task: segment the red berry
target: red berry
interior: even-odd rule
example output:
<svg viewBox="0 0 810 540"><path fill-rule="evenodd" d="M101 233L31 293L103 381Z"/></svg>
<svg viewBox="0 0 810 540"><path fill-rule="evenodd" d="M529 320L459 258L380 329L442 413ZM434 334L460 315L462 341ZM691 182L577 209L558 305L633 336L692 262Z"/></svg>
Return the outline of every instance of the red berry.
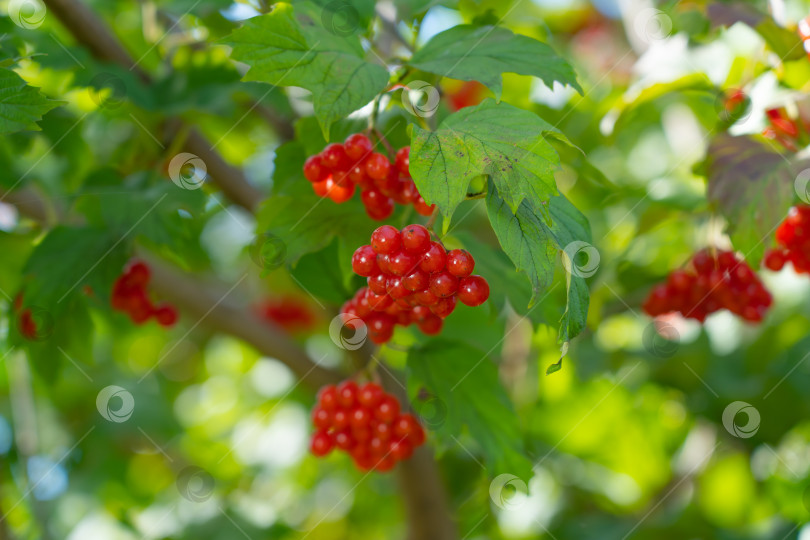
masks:
<svg viewBox="0 0 810 540"><path fill-rule="evenodd" d="M319 431L314 434L311 442L310 449L313 455L320 457L328 455L332 450L334 446L334 442L330 435L324 431Z"/></svg>
<svg viewBox="0 0 810 540"><path fill-rule="evenodd" d="M320 407L315 407L312 412L312 418L313 424L316 428L325 430L332 426L332 416L330 412Z"/></svg>
<svg viewBox="0 0 810 540"><path fill-rule="evenodd" d="M388 278L386 290L388 295L395 300L399 299L403 299L411 295L411 291L404 287L403 279L399 277L391 277Z"/></svg>
<svg viewBox="0 0 810 540"><path fill-rule="evenodd" d="M303 168L303 172L306 179L312 183L324 181L330 172L323 166L320 154L309 157L306 161Z"/></svg>
<svg viewBox="0 0 810 540"><path fill-rule="evenodd" d="M358 391L358 385L353 381L350 380L342 382L337 388L338 395L337 396L338 402L340 406L347 409L353 407L355 404Z"/></svg>
<svg viewBox="0 0 810 540"><path fill-rule="evenodd" d="M428 289L423 289L425 290L417 291L414 295L419 303L420 304L426 306L431 306L435 304L440 301L440 298L434 294Z"/></svg>
<svg viewBox="0 0 810 540"><path fill-rule="evenodd" d="M393 334L395 321L391 316L383 313L375 313L374 316L370 316L367 322L368 336L371 341L376 344L383 344L390 340Z"/></svg>
<svg viewBox="0 0 810 540"><path fill-rule="evenodd" d="M389 443L389 453L394 460L401 461L410 458L413 452L413 448L407 440L394 440Z"/></svg>
<svg viewBox="0 0 810 540"><path fill-rule="evenodd" d="M443 246L435 242L432 242L429 248L425 253L420 263L420 267L424 272L433 273L439 272L445 269L446 259L446 252Z"/></svg>
<svg viewBox="0 0 810 540"><path fill-rule="evenodd" d="M430 216L434 213L435 205L427 205L427 204L423 197L420 196L414 204L414 210L421 215L426 216Z"/></svg>
<svg viewBox="0 0 810 540"><path fill-rule="evenodd" d="M390 170L390 163L384 155L374 152L366 160L365 169L368 176L377 181L385 179L388 175Z"/></svg>
<svg viewBox="0 0 810 540"><path fill-rule="evenodd" d="M371 152L373 147L371 142L368 137L360 133L350 135L344 142L345 153L353 160L357 161L364 157Z"/></svg>
<svg viewBox="0 0 810 540"><path fill-rule="evenodd" d="M475 263L471 254L465 250L455 249L448 252L446 258L446 267L449 272L455 276L460 277L467 277L472 273Z"/></svg>
<svg viewBox="0 0 810 540"><path fill-rule="evenodd" d="M355 190L354 184L348 183L342 185L334 181L332 176L326 179L326 183L327 195L334 203L341 204L351 199L354 194Z"/></svg>
<svg viewBox="0 0 810 540"><path fill-rule="evenodd" d="M328 176L325 180L320 182L316 182L312 184L313 190L316 195L320 197L326 197L329 191L329 186L332 184L327 181L332 176Z"/></svg>
<svg viewBox="0 0 810 540"><path fill-rule="evenodd" d="M401 234L403 250L408 253L414 255L423 255L431 246L430 233L424 226L416 224L407 226L401 230Z"/></svg>
<svg viewBox="0 0 810 540"><path fill-rule="evenodd" d="M351 411L349 420L351 428L361 428L366 427L372 418L372 414L370 410L366 408L358 406Z"/></svg>
<svg viewBox="0 0 810 540"><path fill-rule="evenodd" d="M392 273L398 276L404 276L409 274L418 268L420 261L419 257L415 255L411 255L403 251L399 252L389 256L388 267Z"/></svg>
<svg viewBox="0 0 810 540"><path fill-rule="evenodd" d="M399 231L395 228L389 225L383 225L374 231L371 236L371 246L376 253L381 254L393 254L400 250L401 244L401 237Z"/></svg>
<svg viewBox="0 0 810 540"><path fill-rule="evenodd" d="M402 281L403 286L408 290L414 292L422 291L428 288L430 279L430 275L418 268L403 278Z"/></svg>
<svg viewBox="0 0 810 540"><path fill-rule="evenodd" d="M426 318L422 321L417 323L420 329L424 334L429 335L436 335L440 333L443 325L443 319L437 315L431 313L431 316Z"/></svg>
<svg viewBox="0 0 810 540"><path fill-rule="evenodd" d="M142 262L135 262L128 270L126 274L127 278L127 283L131 286L143 286L147 285L150 279L150 271L148 266Z"/></svg>
<svg viewBox="0 0 810 540"><path fill-rule="evenodd" d="M321 408L328 411L333 411L338 407L338 403L337 399L338 395L337 388L333 385L328 385L321 389L318 395L318 401Z"/></svg>
<svg viewBox="0 0 810 540"><path fill-rule="evenodd" d="M378 273L374 275L367 278L368 289L376 294L381 295L386 294L387 290L387 283L388 277L383 273Z"/></svg>
<svg viewBox="0 0 810 540"><path fill-rule="evenodd" d="M408 204L417 202L420 196L416 187L415 183L411 180L406 180L401 183L400 192L400 198L403 204Z"/></svg>
<svg viewBox="0 0 810 540"><path fill-rule="evenodd" d="M455 296L444 298L439 298L435 304L429 306L432 312L442 318L445 318L451 314L454 310L457 304L457 297Z"/></svg>
<svg viewBox="0 0 810 540"><path fill-rule="evenodd" d="M784 253L778 250L771 250L766 254L764 263L766 267L770 270L775 271L780 271L784 267L786 260Z"/></svg>
<svg viewBox="0 0 810 540"><path fill-rule="evenodd" d="M430 280L430 290L437 296L441 298L452 296L457 292L459 285L459 279L455 276L446 271L445 271L431 275Z"/></svg>
<svg viewBox="0 0 810 540"><path fill-rule="evenodd" d="M363 385L360 389L358 395L358 402L365 407L374 408L380 401L384 394L383 389L377 384L369 382Z"/></svg>
<svg viewBox="0 0 810 540"><path fill-rule="evenodd" d="M322 151L321 156L322 164L333 171L338 170L347 170L350 164L350 160L346 153L343 145L335 143L330 144Z"/></svg>
<svg viewBox="0 0 810 540"><path fill-rule="evenodd" d="M398 417L393 425L393 431L395 436L399 438L406 438L412 435L415 430L419 428L419 423L413 415L409 413L404 413Z"/></svg>
<svg viewBox="0 0 810 540"><path fill-rule="evenodd" d="M379 295L369 290L366 294L366 298L371 309L375 311L383 311L389 307L393 302L393 298L387 294L383 294Z"/></svg>
<svg viewBox="0 0 810 540"><path fill-rule="evenodd" d="M713 270L715 266L715 262L711 255L705 250L701 250L695 254L692 260L693 265L698 274L707 274Z"/></svg>
<svg viewBox="0 0 810 540"><path fill-rule="evenodd" d="M400 406L398 400L394 397L390 395L385 395L380 402L374 412L374 417L381 422L384 422L390 424L396 419L400 411Z"/></svg>
<svg viewBox="0 0 810 540"><path fill-rule="evenodd" d="M401 148L397 151L395 159L395 165L397 169L401 174L405 175L410 176L409 169L409 154L410 146L405 147Z"/></svg>
<svg viewBox="0 0 810 540"><path fill-rule="evenodd" d="M334 433L334 438L333 436L335 446L345 451L350 451L356 446L356 441L352 434L351 430L343 429Z"/></svg>
<svg viewBox="0 0 810 540"><path fill-rule="evenodd" d="M376 254L369 244L358 248L354 253L351 261L353 271L360 276L367 277L380 273L380 269L377 265L376 258Z"/></svg>
<svg viewBox="0 0 810 540"><path fill-rule="evenodd" d="M342 429L348 427L350 419L349 414L346 409L338 409L333 412L332 418L332 423L334 428L338 429Z"/></svg>
<svg viewBox="0 0 810 540"><path fill-rule="evenodd" d="M473 276L466 277L461 279L458 288L458 299L467 306L475 307L483 303L488 299L490 290L487 282L482 276Z"/></svg>

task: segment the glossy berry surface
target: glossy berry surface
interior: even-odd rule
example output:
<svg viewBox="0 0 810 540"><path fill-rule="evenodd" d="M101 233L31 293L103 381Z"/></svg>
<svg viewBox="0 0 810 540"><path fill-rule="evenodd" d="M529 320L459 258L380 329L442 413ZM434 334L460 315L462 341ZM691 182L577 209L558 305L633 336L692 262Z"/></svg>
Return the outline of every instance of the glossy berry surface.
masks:
<svg viewBox="0 0 810 540"><path fill-rule="evenodd" d="M373 143L366 134L356 133L347 137L343 143L333 143L326 146L320 153L308 158L303 167L304 176L312 185L313 191L320 197L328 198L339 204L349 201L357 190L361 192L360 199L368 216L374 220L381 221L390 217L393 213L395 203L403 205L412 205L417 213L426 216L432 215L435 207L427 205L419 193L410 175L409 168L409 147L400 148L397 152L393 163L382 153L374 152Z"/></svg>
<svg viewBox="0 0 810 540"><path fill-rule="evenodd" d="M679 312L682 316L703 322L709 314L725 309L749 322L761 322L772 303L772 297L749 265L730 251L718 251L715 255L707 250L701 250L694 255L687 269L673 271L668 277L666 283L655 286L649 294L643 305L644 312L654 317L672 312Z"/></svg>
<svg viewBox="0 0 810 540"><path fill-rule="evenodd" d="M319 392L318 401L311 415L315 430L310 443L310 452L317 457L324 457L337 448L347 453L361 471L374 470L384 472L391 470L397 462L410 458L414 450L423 444L426 438L424 430L415 417L409 413L403 413L396 397L385 392L378 384L371 382L359 386L353 381L345 381L339 385L323 387Z"/></svg>
<svg viewBox="0 0 810 540"><path fill-rule="evenodd" d="M440 243L431 241L429 231L421 225L408 225L400 231L389 225L385 225L372 232L370 244L357 249L352 259L352 266L356 273L367 278L367 287L362 288L342 306L341 313L359 317L366 326L368 338L375 344L384 344L392 338L395 327L414 325L427 336L441 333L445 318L454 311L459 301L469 306L478 306L489 298L489 285L483 277L470 274L475 264L473 256L465 250L454 250L448 253Z"/></svg>

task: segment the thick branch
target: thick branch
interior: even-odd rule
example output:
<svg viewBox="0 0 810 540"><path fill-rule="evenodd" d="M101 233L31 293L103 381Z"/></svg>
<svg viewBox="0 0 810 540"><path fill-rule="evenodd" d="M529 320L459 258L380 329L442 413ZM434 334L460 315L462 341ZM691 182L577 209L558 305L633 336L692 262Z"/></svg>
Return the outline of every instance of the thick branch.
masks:
<svg viewBox="0 0 810 540"><path fill-rule="evenodd" d="M338 373L319 366L312 361L301 346L292 340L285 332L271 323L258 317L249 310L235 306L226 290L215 291L213 287L202 283L188 275L179 273L163 262L147 254L139 253L139 257L146 260L152 272L150 287L185 313L193 320L199 320L203 325L238 338L250 344L264 355L278 359L289 367L305 385L315 390L326 384L334 384L340 381L341 377Z"/></svg>
<svg viewBox="0 0 810 540"><path fill-rule="evenodd" d="M77 0L43 0L48 8L64 25L72 33L76 40L88 48L95 57L103 61L114 62L137 73L145 82L151 82L151 76L141 69L104 22L89 8ZM191 128L183 146L186 151L196 155L206 163L209 175L217 186L222 190L231 201L253 212L262 198L261 193L248 182L241 170L228 164L200 132Z"/></svg>

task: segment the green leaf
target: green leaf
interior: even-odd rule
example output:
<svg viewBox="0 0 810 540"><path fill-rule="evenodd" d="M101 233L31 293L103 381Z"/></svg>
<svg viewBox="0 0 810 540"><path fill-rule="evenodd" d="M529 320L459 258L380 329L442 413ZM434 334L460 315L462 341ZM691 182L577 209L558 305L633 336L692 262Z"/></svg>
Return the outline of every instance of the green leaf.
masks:
<svg viewBox="0 0 810 540"><path fill-rule="evenodd" d="M437 204L445 218L445 227L457 206L465 199L470 181L477 176L487 174L493 179L500 195L512 211L516 212L524 198L528 198L538 205L557 194L554 172L560 167L559 157L546 136L550 133L554 138L564 140L563 136L552 126L534 114L507 104L488 99L477 106L465 108L447 117L435 132L429 132L414 125L412 131L410 171L422 196L431 204Z"/></svg>
<svg viewBox="0 0 810 540"><path fill-rule="evenodd" d="M540 212L527 200L522 202L516 214L512 213L494 187L490 186L487 201L488 214L494 231L505 253L510 257L518 271L524 271L532 285L531 307L552 283L556 265L556 255L561 252L566 270L566 291L567 297L565 310L560 321L559 340L562 344L562 357L567 352L568 342L583 330L586 322L589 300L589 293L585 278L598 267L598 260L587 260L585 268L577 258L584 249L589 258L597 255L595 249L588 243L592 240L588 220L562 194L550 199L551 226L540 218ZM550 368L552 372L559 369L559 363Z"/></svg>
<svg viewBox="0 0 810 540"><path fill-rule="evenodd" d="M726 134L715 136L709 146L706 162L707 196L710 202L715 205L727 220L729 233L735 249L742 251L752 267L758 267L765 250L771 244L775 229L784 218L794 199L794 186L799 172L810 167L810 160L793 160L773 150L764 143L749 136L734 137Z"/></svg>
<svg viewBox="0 0 810 540"><path fill-rule="evenodd" d="M500 384L497 367L483 352L465 343L440 339L419 348L411 349L407 357L409 390L415 409L419 410L419 394L423 389L442 402L446 418L434 418L435 422L431 427L450 444L455 445L463 427L467 428L472 440L479 445L491 476L507 473L528 480L531 476L532 464L525 455L519 422L508 397Z"/></svg>
<svg viewBox="0 0 810 540"><path fill-rule="evenodd" d="M329 138L330 125L370 102L387 84L389 76L385 68L365 61L363 48L357 37L336 35L322 27L318 18L302 15L307 11L306 4L296 5L301 12L297 19L290 4L277 3L270 13L250 19L240 28L234 31L228 39L233 46L232 57L251 66L243 80L265 82L273 85L300 86L312 92L315 111L325 137Z"/></svg>
<svg viewBox="0 0 810 540"><path fill-rule="evenodd" d="M268 198L262 205L257 216L257 227L259 232L281 243L282 256L278 263L294 266L303 255L322 250L337 235L358 246L368 242L369 228L369 221L359 201L355 199L339 205L310 193L293 196L283 195ZM311 191L309 186L304 186Z"/></svg>
<svg viewBox="0 0 810 540"><path fill-rule="evenodd" d="M60 104L60 102L50 100L41 94L37 89L27 85L23 79L15 72L6 68L0 68L0 134L9 133L26 130L38 131L37 121L41 119L42 115Z"/></svg>
<svg viewBox="0 0 810 540"><path fill-rule="evenodd" d="M502 89L502 73L507 72L535 76L541 79L551 89L555 81L569 85L582 92L573 68L548 45L527 36L515 34L505 28L494 26L459 25L438 34L416 53L408 63L416 68L446 77L468 81L478 81L489 87L499 100Z"/></svg>

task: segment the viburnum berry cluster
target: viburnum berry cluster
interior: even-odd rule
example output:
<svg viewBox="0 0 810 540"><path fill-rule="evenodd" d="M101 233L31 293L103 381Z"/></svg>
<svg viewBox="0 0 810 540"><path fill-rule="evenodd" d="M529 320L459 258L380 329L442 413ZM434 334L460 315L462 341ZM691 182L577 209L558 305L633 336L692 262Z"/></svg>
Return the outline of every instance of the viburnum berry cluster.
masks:
<svg viewBox="0 0 810 540"><path fill-rule="evenodd" d="M342 306L341 313L359 317L367 326L369 339L378 344L390 341L396 324L406 326L415 323L424 334L435 335L441 331L444 319L453 312L458 301L469 306L479 306L489 298L489 285L483 277L472 274L476 262L470 253L460 249L447 251L441 243L432 241L428 229L418 224L405 226L401 231L387 224L372 232L370 245L360 246L352 256L352 267L354 272L367 279L367 286L358 290L354 297Z"/></svg>
<svg viewBox="0 0 810 540"><path fill-rule="evenodd" d="M642 306L644 311L652 317L671 312L680 312L683 316L703 322L708 315L721 309L726 309L750 322L761 322L772 302L772 297L749 265L730 251L718 251L715 255L706 250L701 250L694 255L688 268L674 271L669 275L666 283L655 286Z"/></svg>
<svg viewBox="0 0 810 540"><path fill-rule="evenodd" d="M321 197L327 197L339 204L350 200L358 187L361 191L361 200L369 217L379 221L390 217L393 212L395 202L403 205L412 204L418 213L425 216L431 215L434 207L428 206L419 193L409 173L409 147L404 147L398 150L393 165L385 155L374 151L371 140L365 134L357 133L348 137L343 144L333 143L326 146L322 152L306 159L303 170L304 175L311 183L316 194Z"/></svg>
<svg viewBox="0 0 810 540"><path fill-rule="evenodd" d="M787 218L780 224L775 233L776 241L779 247L768 250L763 261L766 268L775 271L781 270L787 262L791 262L797 273L810 273L810 205L799 205L790 209Z"/></svg>
<svg viewBox="0 0 810 540"><path fill-rule="evenodd" d="M391 470L397 461L408 459L415 449L425 442L425 432L415 417L409 413L402 413L399 402L396 397L385 392L379 385L369 382L359 387L354 381L345 381L337 386L331 385L321 388L318 397L318 403L312 412L312 420L316 431L311 439L310 450L314 455L320 457L328 455L335 447L348 453L361 471L375 470L383 472Z"/></svg>
<svg viewBox="0 0 810 540"><path fill-rule="evenodd" d="M111 303L114 309L127 313L132 321L137 324L142 324L154 317L161 326L170 327L177 323L178 315L177 311L173 306L164 303L157 306L153 304L148 295L146 288L151 277L149 267L142 262L135 262L129 266L121 276L115 281L112 292Z"/></svg>

